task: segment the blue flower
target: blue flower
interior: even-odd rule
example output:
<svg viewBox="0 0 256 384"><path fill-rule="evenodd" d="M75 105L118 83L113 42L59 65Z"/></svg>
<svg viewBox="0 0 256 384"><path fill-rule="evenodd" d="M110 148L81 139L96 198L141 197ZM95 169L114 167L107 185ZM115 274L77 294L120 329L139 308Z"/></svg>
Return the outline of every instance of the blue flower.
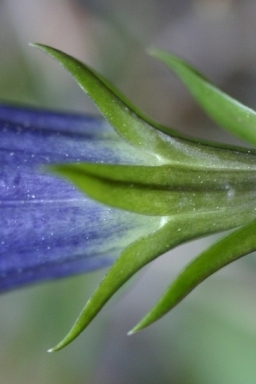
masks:
<svg viewBox="0 0 256 384"><path fill-rule="evenodd" d="M104 267L112 263L126 245L153 227L158 220L149 220L144 216L107 207L88 198L63 179L45 172L41 165L72 162L125 163L142 162L136 151L122 140L104 120L86 116L56 113L0 105L0 135L1 139L0 150L0 287L1 291L42 280L51 279Z"/></svg>
<svg viewBox="0 0 256 384"><path fill-rule="evenodd" d="M188 265L174 281L149 313L131 332L137 331L157 320L176 305L202 281L225 265L255 250L256 210L256 149L223 145L190 138L153 121L142 113L111 84L94 70L75 59L51 47L35 45L55 59L72 74L80 86L96 104L106 120L5 107L0 108L0 213L0 290L8 289L36 281L64 276L107 265L117 258L85 306L70 332L53 350L61 349L80 334L117 290L140 269L165 252L184 242L213 233L240 227L204 252ZM256 113L223 93L184 61L163 51L153 53L174 70L187 86L198 102L211 117L231 132L255 145L256 141Z"/></svg>

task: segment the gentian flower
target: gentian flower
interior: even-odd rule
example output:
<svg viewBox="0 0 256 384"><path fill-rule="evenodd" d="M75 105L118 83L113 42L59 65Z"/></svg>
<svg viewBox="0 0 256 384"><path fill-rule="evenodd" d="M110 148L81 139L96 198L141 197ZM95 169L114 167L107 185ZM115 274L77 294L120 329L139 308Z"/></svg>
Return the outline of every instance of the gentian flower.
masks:
<svg viewBox="0 0 256 384"><path fill-rule="evenodd" d="M1 290L44 279L54 278L88 270L114 262L105 277L88 302L68 335L53 350L58 350L78 336L115 292L134 274L148 263L171 248L195 238L233 228L240 227L192 261L176 279L151 311L131 332L132 333L150 324L165 314L203 280L228 263L256 249L256 242L254 238L256 210L255 188L256 184L256 150L230 146L193 139L156 123L144 115L104 78L92 69L73 58L55 49L46 46L35 45L58 61L74 76L80 86L92 99L108 122L92 118L5 107L1 108L1 144L0 195L2 251L0 265L0 286ZM223 93L181 59L161 51L153 51L155 55L172 68L185 83L197 100L209 115L231 132L252 143L256 143L255 123L256 113Z"/></svg>
<svg viewBox="0 0 256 384"><path fill-rule="evenodd" d="M0 291L15 288L22 284L26 284L41 280L55 278L91 270L109 265L125 246L150 228L154 229L156 224L142 216L128 212L123 212L95 203L67 182L44 171L40 166L48 164L87 161L96 162L121 162L128 163L141 161L135 151L124 142L104 120L94 118L32 110L1 105L0 110L0 133L1 137L0 154Z"/></svg>

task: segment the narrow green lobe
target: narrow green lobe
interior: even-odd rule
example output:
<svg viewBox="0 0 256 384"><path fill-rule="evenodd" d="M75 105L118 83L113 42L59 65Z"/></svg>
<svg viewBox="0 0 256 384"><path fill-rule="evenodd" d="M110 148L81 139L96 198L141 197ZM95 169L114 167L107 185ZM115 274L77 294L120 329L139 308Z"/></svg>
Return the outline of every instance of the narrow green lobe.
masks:
<svg viewBox="0 0 256 384"><path fill-rule="evenodd" d="M248 142L251 144L256 145L256 112L252 109L244 105L220 90L216 87L194 68L182 59L163 50L154 49L149 52L160 60L175 72L178 77L182 80L197 102L212 119L224 128L239 138Z"/></svg>
<svg viewBox="0 0 256 384"><path fill-rule="evenodd" d="M177 277L163 295L154 307L129 333L130 334L134 333L148 326L160 318L168 312L174 307L196 287L203 281L214 273L230 263L256 250L256 220L253 220L252 222L236 230L232 233L219 241L204 251L189 264L185 268Z"/></svg>

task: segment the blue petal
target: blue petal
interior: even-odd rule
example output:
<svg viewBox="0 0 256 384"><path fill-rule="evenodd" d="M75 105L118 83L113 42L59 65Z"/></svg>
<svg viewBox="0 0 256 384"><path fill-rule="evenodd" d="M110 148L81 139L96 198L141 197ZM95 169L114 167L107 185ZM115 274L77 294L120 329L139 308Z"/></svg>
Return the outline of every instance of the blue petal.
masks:
<svg viewBox="0 0 256 384"><path fill-rule="evenodd" d="M4 105L0 105L0 126L1 139L0 146L2 150L9 151L10 154L15 151L22 151L30 156L22 162L27 162L40 164L42 159L44 163L51 162L68 161L72 162L77 161L117 163L132 164L130 163L142 164L146 162L145 155L141 156L137 150L123 140L104 119L97 118L75 114L69 114L13 107ZM54 154L54 158L48 158Z"/></svg>
<svg viewBox="0 0 256 384"><path fill-rule="evenodd" d="M91 270L109 265L130 242L156 228L159 224L159 219L108 208L87 198L67 182L55 176L45 173L40 166L48 163L81 162L142 163L134 149L127 144L102 120L90 117L31 110L13 107L0 106L0 287L1 291L37 281L55 278Z"/></svg>

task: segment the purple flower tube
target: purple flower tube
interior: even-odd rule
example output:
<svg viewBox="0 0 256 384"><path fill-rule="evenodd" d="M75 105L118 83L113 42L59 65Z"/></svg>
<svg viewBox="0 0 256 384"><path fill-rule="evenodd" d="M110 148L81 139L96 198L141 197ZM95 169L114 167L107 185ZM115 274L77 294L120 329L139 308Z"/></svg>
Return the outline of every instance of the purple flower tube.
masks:
<svg viewBox="0 0 256 384"><path fill-rule="evenodd" d="M146 216L110 208L89 199L66 181L48 173L42 166L49 164L70 162L119 163L125 164L142 163L137 151L121 139L117 134L104 120L86 116L57 113L0 105L0 291L11 289L22 285L89 271L109 265L129 243L155 227L157 221Z"/></svg>

